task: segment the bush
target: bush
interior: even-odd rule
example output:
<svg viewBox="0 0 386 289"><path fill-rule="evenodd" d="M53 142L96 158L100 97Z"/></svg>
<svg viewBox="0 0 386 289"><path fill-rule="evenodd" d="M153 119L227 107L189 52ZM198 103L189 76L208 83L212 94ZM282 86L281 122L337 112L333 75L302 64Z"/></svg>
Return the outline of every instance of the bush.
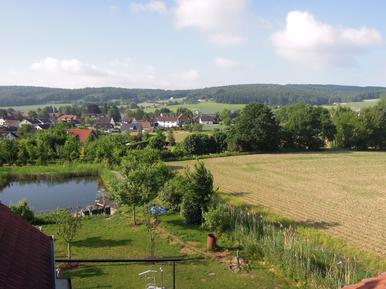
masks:
<svg viewBox="0 0 386 289"><path fill-rule="evenodd" d="M187 179L182 176L178 175L172 179L168 182L166 184L160 194L160 198L164 206L169 209L169 211L175 212L179 212L181 208L182 199L183 197L183 193L186 188L186 180Z"/></svg>
<svg viewBox="0 0 386 289"><path fill-rule="evenodd" d="M203 216L203 212L207 212L211 203L213 199L214 194L213 185L213 177L210 171L207 170L202 162L198 161L195 165L194 171L187 171L184 177L186 180L185 192L183 196L181 207L182 214L185 218L185 222L189 224L202 224Z"/></svg>
<svg viewBox="0 0 386 289"><path fill-rule="evenodd" d="M23 200L20 200L17 206L13 205L10 207L12 211L13 212L29 222L31 222L31 224L34 220L34 213L32 209L28 206L27 200Z"/></svg>
<svg viewBox="0 0 386 289"><path fill-rule="evenodd" d="M205 228L216 233L219 236L227 231L231 229L231 223L229 211L227 209L225 205L221 204L220 204L208 211L208 212L204 213L204 218L205 222L204 224Z"/></svg>

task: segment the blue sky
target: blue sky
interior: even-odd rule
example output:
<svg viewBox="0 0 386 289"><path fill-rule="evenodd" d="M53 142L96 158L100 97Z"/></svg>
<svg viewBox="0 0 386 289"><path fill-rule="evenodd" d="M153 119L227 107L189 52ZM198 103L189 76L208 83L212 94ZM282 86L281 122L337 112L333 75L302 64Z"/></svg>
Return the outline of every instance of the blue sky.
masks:
<svg viewBox="0 0 386 289"><path fill-rule="evenodd" d="M0 0L0 85L33 85L69 88L107 86L178 89L244 83L320 83L386 86L386 60L385 55L386 24L384 20L385 1L308 1L196 0L68 0L64 1L48 0Z"/></svg>

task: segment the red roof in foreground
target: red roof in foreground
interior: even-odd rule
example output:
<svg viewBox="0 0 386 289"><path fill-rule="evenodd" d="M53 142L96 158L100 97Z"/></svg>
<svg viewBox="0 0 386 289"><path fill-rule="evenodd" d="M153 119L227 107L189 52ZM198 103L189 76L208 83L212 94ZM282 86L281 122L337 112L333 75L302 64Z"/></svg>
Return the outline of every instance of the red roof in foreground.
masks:
<svg viewBox="0 0 386 289"><path fill-rule="evenodd" d="M55 272L53 266L53 255L51 255L51 239L22 218L15 214L6 206L0 203L0 289L50 289L54 288Z"/></svg>
<svg viewBox="0 0 386 289"><path fill-rule="evenodd" d="M80 142L86 142L89 138L94 132L92 129L86 129L70 128L72 129L67 129L68 132L79 139Z"/></svg>
<svg viewBox="0 0 386 289"><path fill-rule="evenodd" d="M386 289L386 273L384 273L379 276L375 278L366 279L359 283L358 284L344 287L344 289Z"/></svg>

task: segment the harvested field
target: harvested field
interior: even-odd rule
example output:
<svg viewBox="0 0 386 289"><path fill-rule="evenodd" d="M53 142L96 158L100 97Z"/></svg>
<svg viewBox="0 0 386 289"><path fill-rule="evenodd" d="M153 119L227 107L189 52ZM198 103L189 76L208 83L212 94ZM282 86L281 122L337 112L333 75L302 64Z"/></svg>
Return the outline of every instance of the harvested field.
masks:
<svg viewBox="0 0 386 289"><path fill-rule="evenodd" d="M221 191L231 194L244 200L249 203L266 207L277 213L290 218L321 229L362 248L380 254L386 255L386 152L322 152L317 153L260 154L207 159L203 161L213 174L215 182ZM187 165L193 161L173 163L176 165Z"/></svg>

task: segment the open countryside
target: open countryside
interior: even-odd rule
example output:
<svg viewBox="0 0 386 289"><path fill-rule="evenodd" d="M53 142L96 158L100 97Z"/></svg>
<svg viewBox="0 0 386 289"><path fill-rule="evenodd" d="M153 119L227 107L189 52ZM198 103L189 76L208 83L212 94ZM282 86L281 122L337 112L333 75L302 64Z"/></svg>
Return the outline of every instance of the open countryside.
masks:
<svg viewBox="0 0 386 289"><path fill-rule="evenodd" d="M242 199L251 204L264 206L275 212L296 220L304 222L328 232L344 240L381 255L386 254L386 219L383 214L386 207L386 152L324 152L322 153L305 153L263 154L206 159L204 162L214 175L214 180L220 191ZM172 163L176 166L187 166L192 161Z"/></svg>

